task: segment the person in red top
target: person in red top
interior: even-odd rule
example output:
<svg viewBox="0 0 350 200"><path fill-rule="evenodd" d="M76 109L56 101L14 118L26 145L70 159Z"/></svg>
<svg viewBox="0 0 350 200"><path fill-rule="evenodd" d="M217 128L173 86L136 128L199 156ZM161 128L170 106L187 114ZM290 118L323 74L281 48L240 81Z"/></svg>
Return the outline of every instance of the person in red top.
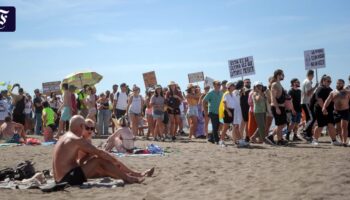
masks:
<svg viewBox="0 0 350 200"><path fill-rule="evenodd" d="M181 118L180 117L181 114L180 109L180 105L183 100L183 97L180 91L178 91L176 87L176 83L173 81L171 81L168 86L170 88L169 89L166 94L165 99L167 107L167 111L169 116L170 129L171 137L172 135L172 140L175 141L176 139L176 130L177 126L180 122Z"/></svg>

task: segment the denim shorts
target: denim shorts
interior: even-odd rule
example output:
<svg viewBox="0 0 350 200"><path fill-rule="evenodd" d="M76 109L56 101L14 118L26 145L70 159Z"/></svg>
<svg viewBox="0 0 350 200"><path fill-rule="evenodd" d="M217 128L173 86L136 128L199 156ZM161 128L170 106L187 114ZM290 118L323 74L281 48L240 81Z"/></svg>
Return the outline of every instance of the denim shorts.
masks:
<svg viewBox="0 0 350 200"><path fill-rule="evenodd" d="M189 106L187 114L189 117L194 116L198 117L198 107L196 106Z"/></svg>

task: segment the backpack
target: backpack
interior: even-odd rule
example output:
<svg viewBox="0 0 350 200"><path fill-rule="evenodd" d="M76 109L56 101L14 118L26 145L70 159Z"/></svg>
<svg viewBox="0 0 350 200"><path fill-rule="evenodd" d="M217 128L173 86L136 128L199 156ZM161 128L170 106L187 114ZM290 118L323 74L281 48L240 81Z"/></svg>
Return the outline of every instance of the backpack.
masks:
<svg viewBox="0 0 350 200"><path fill-rule="evenodd" d="M15 174L14 179L19 180L27 179L30 178L35 175L35 172L34 163L30 161L26 160L26 161L20 163L16 166L15 170Z"/></svg>
<svg viewBox="0 0 350 200"><path fill-rule="evenodd" d="M35 171L34 164L33 162L27 160L18 164L15 168L7 168L0 170L0 181L2 181L6 179L7 178L18 180L21 180L30 178L34 176L35 175Z"/></svg>

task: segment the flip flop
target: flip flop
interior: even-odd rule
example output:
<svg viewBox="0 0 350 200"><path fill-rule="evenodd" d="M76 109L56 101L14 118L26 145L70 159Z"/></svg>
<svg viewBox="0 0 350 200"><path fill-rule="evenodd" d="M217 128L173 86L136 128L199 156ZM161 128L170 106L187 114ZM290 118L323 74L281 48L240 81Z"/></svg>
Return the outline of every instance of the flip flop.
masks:
<svg viewBox="0 0 350 200"><path fill-rule="evenodd" d="M50 183L45 185L41 187L40 188L42 192L48 192L46 193L51 192L62 191L69 186L67 182L58 183L52 182L54 183Z"/></svg>

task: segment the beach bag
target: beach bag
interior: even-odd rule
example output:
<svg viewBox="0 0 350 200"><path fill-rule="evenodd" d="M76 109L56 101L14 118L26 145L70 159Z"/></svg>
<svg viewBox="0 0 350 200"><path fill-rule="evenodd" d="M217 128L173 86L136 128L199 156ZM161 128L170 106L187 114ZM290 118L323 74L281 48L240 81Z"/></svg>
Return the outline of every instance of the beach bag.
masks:
<svg viewBox="0 0 350 200"><path fill-rule="evenodd" d="M124 149L128 150L132 150L136 147L134 145L135 139L135 138L132 132L131 131L125 132L123 131L120 136L120 138L122 141L122 145Z"/></svg>
<svg viewBox="0 0 350 200"><path fill-rule="evenodd" d="M10 178L10 179L14 177L15 173L15 170L11 168L6 168L1 170L0 171L0 181L4 181L5 179Z"/></svg>
<svg viewBox="0 0 350 200"><path fill-rule="evenodd" d="M19 180L27 179L30 178L35 175L35 172L34 163L30 161L26 160L26 161L20 163L16 166L15 170L15 174L14 179Z"/></svg>

